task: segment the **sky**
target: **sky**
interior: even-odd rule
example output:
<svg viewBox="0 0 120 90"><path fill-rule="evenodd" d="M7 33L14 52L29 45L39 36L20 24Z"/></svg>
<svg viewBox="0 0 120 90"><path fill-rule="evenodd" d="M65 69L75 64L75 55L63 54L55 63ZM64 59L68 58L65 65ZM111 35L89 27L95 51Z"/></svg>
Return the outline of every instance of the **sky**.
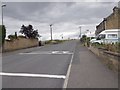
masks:
<svg viewBox="0 0 120 90"><path fill-rule="evenodd" d="M86 0L86 2L80 1L82 2L75 0L63 2L53 0L52 2L48 1L44 2L39 2L34 0L34 2L31 0L24 2L21 0L17 0L20 2L14 2L14 0L9 0L9 2L6 0L7 1L3 1L2 4L6 4L6 7L3 8L4 25L6 26L7 31L7 35L13 34L16 32L19 34L20 29L23 24L27 26L28 25L30 24L33 25L33 28L38 30L40 35L43 36L39 39L44 40L49 40L50 38L50 24L53 24L52 29L53 27L53 39L61 39L62 34L63 36L63 38L66 39L71 38L75 38L77 39L80 33L80 28L79 28L81 25L81 30L82 34L85 34L90 35L90 31L91 32L91 36L93 36L96 29L96 25L98 25L103 19L104 18L108 16L112 13L112 8L113 10L114 6L117 6L118 2L114 0L109 0L109 2L104 2L103 0L99 0L99 2L95 2L98 0L91 0L91 2ZM89 30L87 33L86 30ZM0 16L1 18L1 14Z"/></svg>

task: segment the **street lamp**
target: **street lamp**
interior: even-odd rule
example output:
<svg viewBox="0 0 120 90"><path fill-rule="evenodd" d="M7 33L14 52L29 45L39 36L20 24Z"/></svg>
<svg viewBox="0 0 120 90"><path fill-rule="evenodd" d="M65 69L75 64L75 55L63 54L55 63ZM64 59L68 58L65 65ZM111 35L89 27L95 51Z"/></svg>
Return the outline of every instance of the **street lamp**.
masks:
<svg viewBox="0 0 120 90"><path fill-rule="evenodd" d="M50 28L51 38L51 42L52 40L52 25L54 24L50 24Z"/></svg>
<svg viewBox="0 0 120 90"><path fill-rule="evenodd" d="M1 7L2 15L2 27L3 25L3 8L7 6L4 4L3 3Z"/></svg>
<svg viewBox="0 0 120 90"><path fill-rule="evenodd" d="M7 5L3 4L1 5L1 14L2 14L2 26L1 27L2 27L2 32L3 32L3 9ZM0 46L0 48L2 50L4 49L4 45L3 48ZM1 48L2 48L2 49Z"/></svg>

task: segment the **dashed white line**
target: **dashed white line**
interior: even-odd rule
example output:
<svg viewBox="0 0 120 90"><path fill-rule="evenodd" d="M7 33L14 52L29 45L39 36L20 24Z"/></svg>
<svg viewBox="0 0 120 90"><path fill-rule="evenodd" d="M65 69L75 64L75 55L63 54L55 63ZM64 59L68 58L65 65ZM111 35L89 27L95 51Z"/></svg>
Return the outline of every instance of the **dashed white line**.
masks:
<svg viewBox="0 0 120 90"><path fill-rule="evenodd" d="M57 55L65 55L69 54L67 55L74 54L68 51L42 51L40 52L36 52L24 53L18 53L21 55L28 55L35 54L33 55L37 54L35 55L40 54L44 54Z"/></svg>
<svg viewBox="0 0 120 90"><path fill-rule="evenodd" d="M56 75L42 74L36 74L22 73L12 73L0 72L0 76L8 76L21 77L28 77L41 78L48 78L61 79L65 79L67 77L63 75Z"/></svg>
<svg viewBox="0 0 120 90"><path fill-rule="evenodd" d="M54 54L59 53L59 51L53 51L50 53Z"/></svg>

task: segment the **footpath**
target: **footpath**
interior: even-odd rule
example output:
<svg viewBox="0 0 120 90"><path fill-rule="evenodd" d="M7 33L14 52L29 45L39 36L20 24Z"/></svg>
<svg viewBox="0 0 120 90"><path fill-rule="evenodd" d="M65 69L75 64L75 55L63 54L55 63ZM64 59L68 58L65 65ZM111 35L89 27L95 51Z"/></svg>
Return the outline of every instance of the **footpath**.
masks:
<svg viewBox="0 0 120 90"><path fill-rule="evenodd" d="M76 50L73 58L72 65L68 81L67 88L111 88L113 89L109 89L110 90L114 90L113 88L118 88L118 73L116 73L108 69L107 65L106 67L100 60L102 60L95 55L89 50L86 47L82 46L79 42L76 47ZM109 90L107 89L105 89L107 90Z"/></svg>

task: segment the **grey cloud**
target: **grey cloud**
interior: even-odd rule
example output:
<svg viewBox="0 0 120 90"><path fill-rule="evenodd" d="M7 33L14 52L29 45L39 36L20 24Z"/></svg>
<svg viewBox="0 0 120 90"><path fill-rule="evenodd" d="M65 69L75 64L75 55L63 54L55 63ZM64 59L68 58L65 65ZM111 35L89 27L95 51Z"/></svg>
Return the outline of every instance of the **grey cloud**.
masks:
<svg viewBox="0 0 120 90"><path fill-rule="evenodd" d="M63 2L58 3L52 2L54 3L48 2L17 2L6 2L7 6L5 10L4 9L5 15L5 16L10 17L21 20L27 20L41 22L51 22L55 23L64 22L76 22L87 23L85 24L90 23L89 21L93 18L98 18L98 19L103 17L107 15L107 14L111 12L111 8L113 8L114 4L112 3L103 3L105 4L97 3L93 3L89 2L85 3L77 3L77 4L72 2L62 3Z"/></svg>
<svg viewBox="0 0 120 90"><path fill-rule="evenodd" d="M103 2L98 3L94 2L77 2L79 3L73 2L6 2L4 3L8 6L4 8L4 16L5 20L4 20L7 27L11 30L13 29L14 31L18 29L19 30L21 25L24 24L31 24L35 26L36 26L35 29L39 29L39 32L43 34L50 33L46 31L50 30L49 29L49 24L52 23L54 24L53 29L54 29L54 33L63 33L67 32L70 33L77 32L74 30L78 30L78 26L82 24L84 25L89 24L94 24L94 25L101 22L102 19L106 17L111 13L114 6L118 4L114 2ZM75 37L76 35L77 34L73 35L71 35ZM49 37L45 37L43 38L47 38ZM94 27L93 30L95 30ZM14 28L15 26L15 30ZM12 24L9 24L10 23Z"/></svg>
<svg viewBox="0 0 120 90"><path fill-rule="evenodd" d="M33 15L33 14L37 12L44 13L44 9L46 8L46 6L50 5L48 3L44 3L40 2L42 3L32 2L23 2L25 3L21 2L17 3L19 2L7 2L5 3L7 6L4 11L4 12L6 16L21 20L29 20L29 17Z"/></svg>

